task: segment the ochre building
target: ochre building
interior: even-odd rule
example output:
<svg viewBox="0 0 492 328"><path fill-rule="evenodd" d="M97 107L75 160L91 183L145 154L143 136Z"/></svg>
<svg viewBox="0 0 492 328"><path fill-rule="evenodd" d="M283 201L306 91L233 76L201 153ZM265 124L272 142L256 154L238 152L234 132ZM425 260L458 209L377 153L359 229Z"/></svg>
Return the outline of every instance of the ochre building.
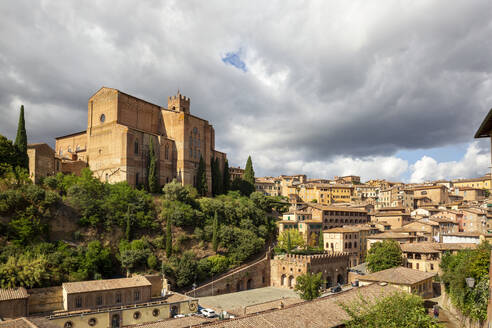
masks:
<svg viewBox="0 0 492 328"><path fill-rule="evenodd" d="M113 183L125 181L134 186L145 184L147 180L147 172L151 142L156 154L158 175L160 186L175 179L183 184L196 185L196 176L200 157L204 158L209 189L211 192L211 159L218 158L223 171L226 154L215 150L215 130L209 122L190 113L190 99L179 94L168 98L167 108L140 99L115 89L103 87L88 100L87 130L56 138L55 154L63 160L78 161L85 162L99 179Z"/></svg>

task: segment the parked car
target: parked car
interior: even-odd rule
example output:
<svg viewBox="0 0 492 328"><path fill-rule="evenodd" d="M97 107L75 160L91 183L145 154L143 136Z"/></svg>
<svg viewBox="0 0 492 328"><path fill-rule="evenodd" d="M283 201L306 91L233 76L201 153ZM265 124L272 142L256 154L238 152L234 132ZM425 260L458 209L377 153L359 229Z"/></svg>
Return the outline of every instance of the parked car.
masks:
<svg viewBox="0 0 492 328"><path fill-rule="evenodd" d="M183 314L178 314L173 316L175 317L173 318L182 318L187 317Z"/></svg>
<svg viewBox="0 0 492 328"><path fill-rule="evenodd" d="M338 286L331 287L330 291L333 293L337 293L342 291L342 289L340 285L336 285Z"/></svg>
<svg viewBox="0 0 492 328"><path fill-rule="evenodd" d="M213 309L205 308L200 311L205 317L210 318L214 318L216 315L215 311Z"/></svg>

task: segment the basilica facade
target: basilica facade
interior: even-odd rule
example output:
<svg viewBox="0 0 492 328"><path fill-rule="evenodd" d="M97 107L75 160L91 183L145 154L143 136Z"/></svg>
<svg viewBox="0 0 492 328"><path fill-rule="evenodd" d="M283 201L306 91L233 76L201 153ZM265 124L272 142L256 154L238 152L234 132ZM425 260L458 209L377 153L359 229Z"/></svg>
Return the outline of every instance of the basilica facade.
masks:
<svg viewBox="0 0 492 328"><path fill-rule="evenodd" d="M211 193L211 158L218 158L222 172L226 158L226 154L215 149L215 134L213 126L206 120L190 114L190 99L178 93L168 98L167 108L159 106L112 88L103 87L88 100L88 117L87 130L56 138L55 154L63 163L85 163L99 179L112 183L125 181L134 186L144 185L147 181L147 171L151 141L156 154L159 180L161 186L175 179L185 185L195 185L200 157L204 159L209 190Z"/></svg>

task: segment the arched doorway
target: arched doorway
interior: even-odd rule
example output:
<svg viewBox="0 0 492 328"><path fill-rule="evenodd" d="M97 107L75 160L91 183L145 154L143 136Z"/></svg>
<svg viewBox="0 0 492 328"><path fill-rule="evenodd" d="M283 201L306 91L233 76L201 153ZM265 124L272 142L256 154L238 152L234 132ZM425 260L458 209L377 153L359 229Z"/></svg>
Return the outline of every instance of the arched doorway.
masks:
<svg viewBox="0 0 492 328"><path fill-rule="evenodd" d="M112 315L111 326L113 328L119 328L120 326L120 318L119 314L114 314Z"/></svg>
<svg viewBox="0 0 492 328"><path fill-rule="evenodd" d="M341 285L344 284L344 279L342 275L340 274L338 274L337 279L337 283Z"/></svg>
<svg viewBox="0 0 492 328"><path fill-rule="evenodd" d="M241 281L238 281L236 284L236 291L241 291Z"/></svg>
<svg viewBox="0 0 492 328"><path fill-rule="evenodd" d="M291 288L294 286L295 282L295 280L293 276L289 276L288 283L288 287Z"/></svg>
<svg viewBox="0 0 492 328"><path fill-rule="evenodd" d="M249 290L253 288L253 280L250 278L247 282L247 290Z"/></svg>
<svg viewBox="0 0 492 328"><path fill-rule="evenodd" d="M326 288L328 288L332 286L332 280L331 276L327 276L326 281Z"/></svg>
<svg viewBox="0 0 492 328"><path fill-rule="evenodd" d="M281 286L285 286L286 284L286 276L284 273L281 277Z"/></svg>
<svg viewBox="0 0 492 328"><path fill-rule="evenodd" d="M226 292L229 293L230 291L230 284L228 284L230 283L226 284Z"/></svg>
<svg viewBox="0 0 492 328"><path fill-rule="evenodd" d="M171 317L172 319L175 315L179 314L179 309L177 305L172 305L170 311Z"/></svg>

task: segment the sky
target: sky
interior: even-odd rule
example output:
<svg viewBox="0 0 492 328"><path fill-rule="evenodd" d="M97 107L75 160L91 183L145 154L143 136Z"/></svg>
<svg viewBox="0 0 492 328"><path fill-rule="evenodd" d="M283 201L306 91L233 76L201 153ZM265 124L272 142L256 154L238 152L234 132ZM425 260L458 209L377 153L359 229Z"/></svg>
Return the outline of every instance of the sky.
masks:
<svg viewBox="0 0 492 328"><path fill-rule="evenodd" d="M472 137L492 105L492 1L444 1L420 0L398 1L250 1L49 1L6 0L0 2L0 134L14 139L20 105L24 103L29 142L46 142L53 146L55 137L85 129L87 124L87 100L102 86L111 87L165 107L168 97L179 91L191 99L191 113L209 121L215 128L216 148L227 153L230 165L243 167L248 155L252 156L256 176L302 173L314 178L330 178L336 175L360 175L363 181L374 178L415 182L437 179L479 177L490 170L490 140Z"/></svg>

